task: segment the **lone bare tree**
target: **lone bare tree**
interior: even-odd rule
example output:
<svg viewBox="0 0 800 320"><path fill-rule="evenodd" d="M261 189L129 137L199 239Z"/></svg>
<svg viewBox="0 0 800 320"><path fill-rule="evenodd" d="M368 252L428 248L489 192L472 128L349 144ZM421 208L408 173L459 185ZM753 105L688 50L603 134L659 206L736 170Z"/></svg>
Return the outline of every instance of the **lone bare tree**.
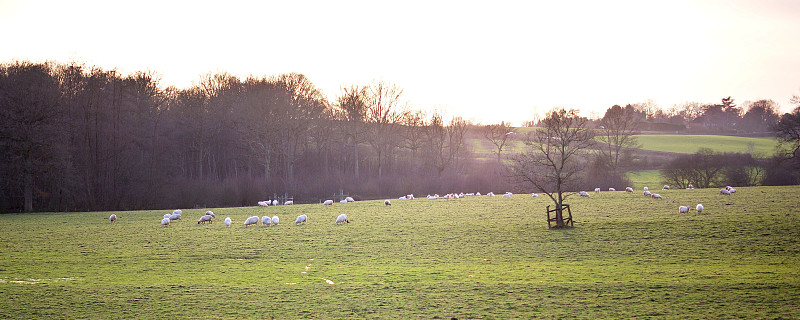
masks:
<svg viewBox="0 0 800 320"><path fill-rule="evenodd" d="M618 177L618 170L622 156L630 149L637 148L638 142L634 136L636 133L636 121L633 113L629 112L618 105L615 105L608 109L602 119L598 137L600 145L597 149L602 162L613 172L614 180Z"/></svg>
<svg viewBox="0 0 800 320"><path fill-rule="evenodd" d="M500 163L501 159L501 154L503 150L506 146L510 138L516 134L511 131L511 126L504 122L499 123L501 124L492 124L483 126L481 132L484 138L489 141L495 146L495 150L492 151L497 153L497 162Z"/></svg>
<svg viewBox="0 0 800 320"><path fill-rule="evenodd" d="M555 108L540 122L541 127L529 134L524 142L527 150L523 153L516 155L511 166L511 176L525 183L529 183L536 189L546 194L554 202L556 209L556 227L561 228L565 227L562 211L563 202L577 186L579 175L584 169L583 164L582 153L591 146L593 139L593 132L586 127L587 119L579 116L577 109L566 110L562 108Z"/></svg>

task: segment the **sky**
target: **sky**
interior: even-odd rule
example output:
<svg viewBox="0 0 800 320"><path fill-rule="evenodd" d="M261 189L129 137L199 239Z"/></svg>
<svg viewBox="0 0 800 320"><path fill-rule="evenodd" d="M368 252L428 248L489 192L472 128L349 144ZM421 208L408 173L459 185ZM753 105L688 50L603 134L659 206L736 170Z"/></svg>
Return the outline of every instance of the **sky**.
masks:
<svg viewBox="0 0 800 320"><path fill-rule="evenodd" d="M147 70L159 74L163 86L189 87L205 73L226 72L240 77L303 73L334 102L343 87L381 81L399 86L410 109L437 110L484 124L504 121L519 124L554 107L577 108L586 116L601 116L609 106L650 101L665 109L687 102L716 103L729 95L738 103L772 98L787 113L792 95L800 95L800 0L640 1L284 1L26 1L0 0L0 63L15 60L77 62L128 73Z"/></svg>

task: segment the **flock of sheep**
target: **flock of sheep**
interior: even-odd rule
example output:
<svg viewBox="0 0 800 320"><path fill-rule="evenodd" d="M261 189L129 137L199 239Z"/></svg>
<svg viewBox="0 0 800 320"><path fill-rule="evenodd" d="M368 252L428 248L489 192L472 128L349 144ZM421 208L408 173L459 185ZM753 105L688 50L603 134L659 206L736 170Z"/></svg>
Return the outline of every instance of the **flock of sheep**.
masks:
<svg viewBox="0 0 800 320"><path fill-rule="evenodd" d="M438 194L431 195L427 195L427 199L434 200L441 198L446 199L456 199L473 196L481 196L480 192L475 193L450 193L440 197ZM169 214L164 214L161 220L161 225L165 227L170 225L171 221L177 220L181 220L182 210L178 209ZM263 225L268 226L277 226L279 222L279 216L263 216L260 220ZM198 224L212 223L216 216L213 212L209 210L202 216L198 219ZM651 192L646 185L643 189L643 196L663 200L663 198L660 194ZM251 216L244 221L244 226L258 225L259 221L259 216ZM263 207L276 206L280 204L278 200L266 201L258 201L258 206ZM729 196L736 192L736 189L730 186L726 186L725 188L720 190L720 194ZM350 222L346 214L341 214L335 219L335 224L342 224ZM303 214L296 218L295 225L304 224L308 221L307 215ZM415 199L414 194L409 194L397 198L400 200L410 200ZM679 206L678 213L688 213L690 206ZM338 202L345 204L356 201L351 197L347 197ZM694 207L698 214L704 210L703 204L698 204ZM328 206L333 205L333 200L329 199L322 202L323 206ZM230 227L232 221L230 217L226 217L224 221L226 227ZM109 219L112 224L118 219L116 214L111 214ZM585 191L581 191L577 194L582 197L590 197L589 193ZM627 186L625 190L628 193L633 193L633 188ZM503 197L508 198L514 195L510 192L506 192ZM391 206L391 201L387 199L383 202L387 206ZM293 205L293 201L284 201L283 205ZM484 195L491 197L495 196L493 192L489 192ZM693 184L689 184L687 190L694 190ZM671 188L665 184L661 190L668 190ZM602 190L595 187L594 192L598 193ZM538 194L532 192L532 197L538 197ZM616 188L609 188L609 191L616 191Z"/></svg>

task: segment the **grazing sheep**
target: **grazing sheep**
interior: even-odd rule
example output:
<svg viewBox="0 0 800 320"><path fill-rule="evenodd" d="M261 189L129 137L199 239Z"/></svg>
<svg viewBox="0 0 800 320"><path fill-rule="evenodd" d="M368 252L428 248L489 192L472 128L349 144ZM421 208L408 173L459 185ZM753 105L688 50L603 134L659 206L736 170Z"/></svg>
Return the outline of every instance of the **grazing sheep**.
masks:
<svg viewBox="0 0 800 320"><path fill-rule="evenodd" d="M490 192L486 194L487 196L492 197L496 195L492 192Z"/></svg>
<svg viewBox="0 0 800 320"><path fill-rule="evenodd" d="M117 218L116 214L111 214L109 218L110 222L113 223L117 220Z"/></svg>
<svg viewBox="0 0 800 320"><path fill-rule="evenodd" d="M169 225L170 224L170 220L167 218L165 218L161 220L161 225L165 227Z"/></svg>
<svg viewBox="0 0 800 320"><path fill-rule="evenodd" d="M679 209L679 213L688 213L689 209L689 207L687 206L680 206Z"/></svg>
<svg viewBox="0 0 800 320"><path fill-rule="evenodd" d="M273 226L277 226L279 222L279 220L278 216L273 216L271 220L272 220L272 224Z"/></svg>
<svg viewBox="0 0 800 320"><path fill-rule="evenodd" d="M595 194L596 193L598 193L602 190L599 188L600 187L594 189Z"/></svg>
<svg viewBox="0 0 800 320"><path fill-rule="evenodd" d="M336 224L350 223L349 222L349 221L346 214L340 214L336 219Z"/></svg>
<svg viewBox="0 0 800 320"><path fill-rule="evenodd" d="M307 221L307 216L305 214L301 214L303 215L298 216L295 222L295 225L301 224L301 223L305 224Z"/></svg>
<svg viewBox="0 0 800 320"><path fill-rule="evenodd" d="M389 201L388 199L384 201L384 204L387 206L391 206L391 204L390 199Z"/></svg>
<svg viewBox="0 0 800 320"><path fill-rule="evenodd" d="M271 224L271 218L268 216L263 216L261 220L264 225L266 226L270 226Z"/></svg>
<svg viewBox="0 0 800 320"><path fill-rule="evenodd" d="M344 199L339 201L340 204L344 204L348 203L347 200Z"/></svg>
<svg viewBox="0 0 800 320"><path fill-rule="evenodd" d="M206 211L205 215L208 215L213 217L214 218L215 218L215 214L211 211Z"/></svg>
<svg viewBox="0 0 800 320"><path fill-rule="evenodd" d="M731 194L731 192L730 191L725 189L721 189L720 192L721 195L726 195L730 196Z"/></svg>
<svg viewBox="0 0 800 320"><path fill-rule="evenodd" d="M651 192L649 191L645 191L643 192L644 196L651 196Z"/></svg>
<svg viewBox="0 0 800 320"><path fill-rule="evenodd" d="M286 205L293 205L293 201L289 200L291 201L287 201L283 204Z"/></svg>
<svg viewBox="0 0 800 320"><path fill-rule="evenodd" d="M698 214L702 212L704 208L702 204L698 204L696 207L696 210Z"/></svg>
<svg viewBox="0 0 800 320"><path fill-rule="evenodd" d="M181 214L174 214L170 215L169 219L172 220L181 220Z"/></svg>
<svg viewBox="0 0 800 320"><path fill-rule="evenodd" d="M264 207L268 207L270 204L270 202L268 201L259 201L258 204L258 206Z"/></svg>
<svg viewBox="0 0 800 320"><path fill-rule="evenodd" d="M536 193L532 193L532 197L537 197L540 196Z"/></svg>
<svg viewBox="0 0 800 320"><path fill-rule="evenodd" d="M407 199L406 196L402 196L397 199L399 200L406 200Z"/></svg>
<svg viewBox="0 0 800 320"><path fill-rule="evenodd" d="M726 186L725 189L729 191L731 191L729 190L733 187L729 186Z"/></svg>
<svg viewBox="0 0 800 320"><path fill-rule="evenodd" d="M226 227L230 227L231 223L231 219L229 217L225 217L227 218L224 221L224 222L226 226Z"/></svg>
<svg viewBox="0 0 800 320"><path fill-rule="evenodd" d="M648 191L649 190L647 186L646 185L643 189L644 191Z"/></svg>
<svg viewBox="0 0 800 320"><path fill-rule="evenodd" d="M667 185L664 185L662 189L663 190L668 190L671 188Z"/></svg>
<svg viewBox="0 0 800 320"><path fill-rule="evenodd" d="M629 187L626 187L626 192L631 193L633 192L633 188Z"/></svg>
<svg viewBox="0 0 800 320"><path fill-rule="evenodd" d="M325 200L323 203L324 206L332 205L333 204L333 200L327 199L329 200Z"/></svg>
<svg viewBox="0 0 800 320"><path fill-rule="evenodd" d="M728 191L732 194L736 192L736 189L734 188L732 188Z"/></svg>
<svg viewBox="0 0 800 320"><path fill-rule="evenodd" d="M348 202L354 202L354 199L351 197L349 196L344 199Z"/></svg>
<svg viewBox="0 0 800 320"><path fill-rule="evenodd" d="M257 225L258 223L258 216L252 216L248 218L247 218L244 223L245 226L253 225Z"/></svg>
<svg viewBox="0 0 800 320"><path fill-rule="evenodd" d="M616 189L614 188L609 188L609 191L616 191Z"/></svg>
<svg viewBox="0 0 800 320"><path fill-rule="evenodd" d="M659 194L652 194L652 198L655 199L659 199L663 200L662 196Z"/></svg>
<svg viewBox="0 0 800 320"><path fill-rule="evenodd" d="M279 204L277 199L276 199L272 201L272 204L273 206L277 206Z"/></svg>
<svg viewBox="0 0 800 320"><path fill-rule="evenodd" d="M590 196L587 192L583 191L580 191L579 194L579 196L584 197L590 197Z"/></svg>
<svg viewBox="0 0 800 320"><path fill-rule="evenodd" d="M167 213L168 214L164 214L162 217L162 219L169 219L171 216L171 214Z"/></svg>
<svg viewBox="0 0 800 320"><path fill-rule="evenodd" d="M202 215L198 221L198 224L209 222L207 223L213 223L213 217L210 215Z"/></svg>
<svg viewBox="0 0 800 320"><path fill-rule="evenodd" d="M513 194L509 192L505 192L507 193L503 194L503 198L510 198Z"/></svg>
<svg viewBox="0 0 800 320"><path fill-rule="evenodd" d="M171 213L174 214L182 214L182 210L178 209L179 210L175 210Z"/></svg>

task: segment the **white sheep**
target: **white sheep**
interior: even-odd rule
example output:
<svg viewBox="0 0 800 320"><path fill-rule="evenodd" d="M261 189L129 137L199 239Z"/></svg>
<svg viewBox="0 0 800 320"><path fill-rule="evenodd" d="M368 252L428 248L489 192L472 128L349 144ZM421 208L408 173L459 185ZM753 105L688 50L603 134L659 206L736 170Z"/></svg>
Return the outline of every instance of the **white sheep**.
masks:
<svg viewBox="0 0 800 320"><path fill-rule="evenodd" d="M626 192L631 193L633 192L633 188L631 187L626 187Z"/></svg>
<svg viewBox="0 0 800 320"><path fill-rule="evenodd" d="M384 204L387 206L391 206L391 204L390 199L389 201L388 199L384 201Z"/></svg>
<svg viewBox="0 0 800 320"><path fill-rule="evenodd" d="M277 199L276 199L272 201L272 205L275 206L277 206L279 203Z"/></svg>
<svg viewBox="0 0 800 320"><path fill-rule="evenodd" d="M663 190L668 190L671 188L667 185L664 185L662 189Z"/></svg>
<svg viewBox="0 0 800 320"><path fill-rule="evenodd" d="M109 218L110 222L113 223L117 220L117 218L116 214L111 214Z"/></svg>
<svg viewBox="0 0 800 320"><path fill-rule="evenodd" d="M490 197L494 197L496 195L492 192L488 192L486 195Z"/></svg>
<svg viewBox="0 0 800 320"><path fill-rule="evenodd" d="M301 223L305 224L306 223L308 218L307 217L305 214L301 214L303 215L298 216L295 222L295 225L301 224Z"/></svg>
<svg viewBox="0 0 800 320"><path fill-rule="evenodd" d="M695 189L693 185L694 184L689 184L687 188L688 189Z"/></svg>
<svg viewBox="0 0 800 320"><path fill-rule="evenodd" d="M171 223L170 222L169 218L165 218L161 220L161 225L166 227L167 226Z"/></svg>
<svg viewBox="0 0 800 320"><path fill-rule="evenodd" d="M336 224L350 223L349 222L349 221L346 214L340 214L336 219Z"/></svg>
<svg viewBox="0 0 800 320"><path fill-rule="evenodd" d="M231 223L231 219L229 217L225 217L227 218L224 221L224 222L226 226L226 227L230 227Z"/></svg>
<svg viewBox="0 0 800 320"><path fill-rule="evenodd" d="M169 219L171 216L171 214L167 213L168 214L164 214L162 217L162 219Z"/></svg>
<svg viewBox="0 0 800 320"><path fill-rule="evenodd" d="M327 201L326 199L323 203L324 206L332 205L333 204L333 200L329 199Z"/></svg>
<svg viewBox="0 0 800 320"><path fill-rule="evenodd" d="M406 196L402 196L397 199L399 200L406 200L407 199Z"/></svg>
<svg viewBox="0 0 800 320"><path fill-rule="evenodd" d="M181 220L181 214L174 214L170 215L169 219L172 220Z"/></svg>
<svg viewBox="0 0 800 320"><path fill-rule="evenodd" d="M598 193L602 190L598 187L594 189L595 194L596 193Z"/></svg>
<svg viewBox="0 0 800 320"><path fill-rule="evenodd" d="M616 189L614 188L610 188L607 190L612 191L616 191Z"/></svg>
<svg viewBox="0 0 800 320"><path fill-rule="evenodd" d="M505 192L507 193L503 194L503 198L510 198L513 194L510 192Z"/></svg>
<svg viewBox="0 0 800 320"><path fill-rule="evenodd" d="M214 218L215 218L215 214L211 211L206 211L205 215L208 215L213 217Z"/></svg>
<svg viewBox="0 0 800 320"><path fill-rule="evenodd" d="M721 189L720 192L721 195L726 195L730 196L731 194L731 192L730 191L725 189Z"/></svg>
<svg viewBox="0 0 800 320"><path fill-rule="evenodd" d="M648 197L646 196L651 196L651 192L649 191L645 191L643 192L644 196Z"/></svg>
<svg viewBox="0 0 800 320"><path fill-rule="evenodd" d="M679 213L688 213L689 209L689 207L687 206L680 206L679 209Z"/></svg>
<svg viewBox="0 0 800 320"><path fill-rule="evenodd" d="M475 196L476 195L477 196L481 196L481 193L480 192L476 192Z"/></svg>
<svg viewBox="0 0 800 320"><path fill-rule="evenodd" d="M349 196L344 199L348 202L354 202L354 199L351 197Z"/></svg>
<svg viewBox="0 0 800 320"><path fill-rule="evenodd" d="M178 209L179 210L175 210L171 213L174 214L182 214L182 210Z"/></svg>
<svg viewBox="0 0 800 320"><path fill-rule="evenodd" d="M258 204L258 206L264 207L268 207L270 204L270 202L268 201L259 201Z"/></svg>
<svg viewBox="0 0 800 320"><path fill-rule="evenodd" d="M264 225L266 226L270 226L271 224L271 217L267 216L263 216L261 220Z"/></svg>
<svg viewBox="0 0 800 320"><path fill-rule="evenodd" d="M536 193L532 193L532 197L537 197L540 196Z"/></svg>
<svg viewBox="0 0 800 320"><path fill-rule="evenodd" d="M644 191L648 191L649 190L647 186L646 185L643 189Z"/></svg>
<svg viewBox="0 0 800 320"><path fill-rule="evenodd" d="M291 200L287 201L283 204L286 205L293 205L293 201Z"/></svg>
<svg viewBox="0 0 800 320"><path fill-rule="evenodd" d="M209 222L207 223L213 223L213 217L210 215L202 215L198 221L198 224Z"/></svg>
<svg viewBox="0 0 800 320"><path fill-rule="evenodd" d="M338 202L341 204L346 204L348 203L347 200L343 199Z"/></svg>
<svg viewBox="0 0 800 320"><path fill-rule="evenodd" d="M732 187L730 186L726 186L725 189L729 191Z"/></svg>
<svg viewBox="0 0 800 320"><path fill-rule="evenodd" d="M584 197L590 197L590 196L587 192L583 191L580 191L579 194L579 196Z"/></svg>
<svg viewBox="0 0 800 320"><path fill-rule="evenodd" d="M272 224L273 226L277 226L279 222L279 218L276 214L275 216L273 216L271 220L272 220Z"/></svg>
<svg viewBox="0 0 800 320"><path fill-rule="evenodd" d="M258 223L258 216L252 216L248 218L247 218L244 223L245 226L253 225L257 225Z"/></svg>
<svg viewBox="0 0 800 320"><path fill-rule="evenodd" d="M659 199L663 200L662 196L659 194L652 194L652 198L655 199Z"/></svg>
<svg viewBox="0 0 800 320"><path fill-rule="evenodd" d="M734 188L732 188L728 191L732 194L736 192L736 189Z"/></svg>
<svg viewBox="0 0 800 320"><path fill-rule="evenodd" d="M696 210L698 214L702 212L704 208L702 204L698 204L696 207Z"/></svg>

